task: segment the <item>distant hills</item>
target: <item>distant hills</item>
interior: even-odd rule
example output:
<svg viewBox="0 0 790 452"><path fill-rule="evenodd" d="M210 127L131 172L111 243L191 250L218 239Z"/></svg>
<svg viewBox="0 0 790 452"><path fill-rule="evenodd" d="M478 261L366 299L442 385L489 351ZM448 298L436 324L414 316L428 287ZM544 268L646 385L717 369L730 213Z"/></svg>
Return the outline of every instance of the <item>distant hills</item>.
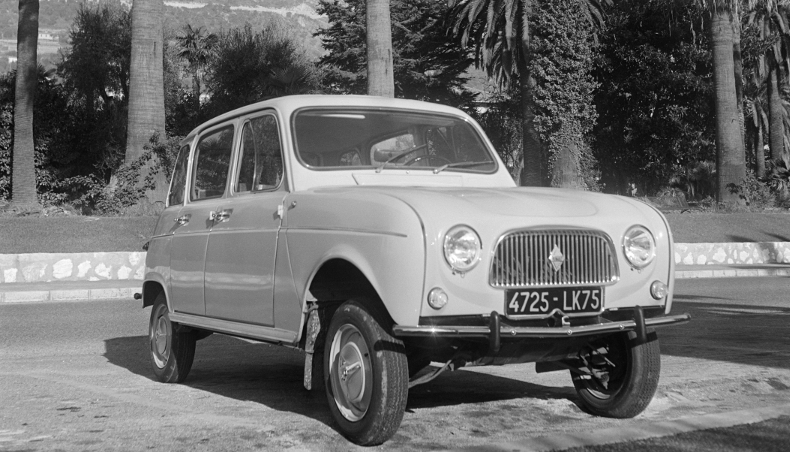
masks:
<svg viewBox="0 0 790 452"><path fill-rule="evenodd" d="M309 57L318 58L322 52L320 40L312 36L319 28L327 25L327 20L315 11L319 0L233 0L211 1L176 0L164 2L165 6L164 23L168 34L177 35L185 24L190 24L194 27L203 27L212 33L242 26L248 22L255 30L273 22L281 23L305 49ZM59 61L58 49L68 46L68 34L78 7L84 1L68 0L40 0L39 36L39 62L50 67ZM18 0L0 0L0 73L4 73L11 67L16 56L16 43ZM131 7L131 0L101 0L110 3L121 3ZM92 5L98 1L87 1Z"/></svg>

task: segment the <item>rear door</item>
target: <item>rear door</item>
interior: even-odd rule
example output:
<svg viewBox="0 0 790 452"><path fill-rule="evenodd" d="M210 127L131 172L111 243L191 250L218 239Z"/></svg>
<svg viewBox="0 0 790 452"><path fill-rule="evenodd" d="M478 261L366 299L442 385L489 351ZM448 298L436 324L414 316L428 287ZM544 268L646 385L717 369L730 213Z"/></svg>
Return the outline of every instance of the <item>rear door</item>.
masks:
<svg viewBox="0 0 790 452"><path fill-rule="evenodd" d="M214 224L214 217L224 195L230 170L231 155L233 147L234 126L226 124L209 130L200 136L194 153L187 200L175 220L178 226L173 235L171 253L171 294L173 309L178 312L205 315L204 285L204 273L206 252L210 230Z"/></svg>
<svg viewBox="0 0 790 452"><path fill-rule="evenodd" d="M253 324L269 326L274 326L273 311L274 273L278 234L281 219L278 210L286 194L281 144L276 117L273 113L259 113L242 121L239 148L229 197L222 200L217 211L217 218L209 237L205 271L206 316Z"/></svg>

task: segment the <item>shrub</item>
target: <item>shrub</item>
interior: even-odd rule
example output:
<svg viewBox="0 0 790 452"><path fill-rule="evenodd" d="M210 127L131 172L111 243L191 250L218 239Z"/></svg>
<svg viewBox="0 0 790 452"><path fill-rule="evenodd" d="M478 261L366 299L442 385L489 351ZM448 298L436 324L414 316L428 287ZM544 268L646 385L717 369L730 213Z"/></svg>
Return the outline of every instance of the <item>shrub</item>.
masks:
<svg viewBox="0 0 790 452"><path fill-rule="evenodd" d="M730 191L738 195L739 199L743 201L746 207L750 210L760 210L775 206L777 198L775 191L771 188L769 184L763 182L757 179L752 171L748 169L746 177L738 185L730 184L729 187Z"/></svg>

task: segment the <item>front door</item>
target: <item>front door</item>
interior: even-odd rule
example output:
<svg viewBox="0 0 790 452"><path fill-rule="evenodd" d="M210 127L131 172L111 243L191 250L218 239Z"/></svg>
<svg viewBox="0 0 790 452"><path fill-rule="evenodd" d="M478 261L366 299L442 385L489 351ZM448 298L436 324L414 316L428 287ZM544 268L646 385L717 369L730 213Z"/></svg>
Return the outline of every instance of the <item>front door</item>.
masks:
<svg viewBox="0 0 790 452"><path fill-rule="evenodd" d="M259 325L273 326L274 269L280 220L278 209L286 195L281 147L276 118L273 114L263 114L243 121L239 153L230 196L223 201L216 213L215 224L210 233L206 257L205 282L206 316Z"/></svg>
<svg viewBox="0 0 790 452"><path fill-rule="evenodd" d="M214 215L226 191L226 185L229 172L234 130L231 124L207 132L200 137L195 152L187 202L181 209L175 221L178 226L174 231L171 250L171 300L174 311L201 315L205 315L204 283L203 278L209 233L214 225Z"/></svg>

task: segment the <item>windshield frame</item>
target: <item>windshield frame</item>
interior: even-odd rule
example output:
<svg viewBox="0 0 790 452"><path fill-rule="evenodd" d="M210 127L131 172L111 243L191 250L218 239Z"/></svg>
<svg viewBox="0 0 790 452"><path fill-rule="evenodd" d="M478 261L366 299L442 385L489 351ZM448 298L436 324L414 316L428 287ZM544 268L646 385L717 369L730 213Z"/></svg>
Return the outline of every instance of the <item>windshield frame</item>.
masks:
<svg viewBox="0 0 790 452"><path fill-rule="evenodd" d="M499 158L484 132L474 120L467 116L422 109L387 107L353 106L307 106L296 109L291 113L289 122L293 153L296 161L304 168L311 171L324 172L353 171L369 171L378 173L383 171L394 170L407 173L411 171L430 172L434 174L451 172L481 175L494 174L499 171ZM303 157L297 139L297 117L306 111L330 113L340 115L358 115L368 113L382 113L391 112L401 114L409 114L420 115L433 118L444 118L449 121L465 124L469 129L492 164L488 170L476 170L472 168L456 167L451 166L438 171L434 170L444 165L426 166L406 166L394 164L381 165L382 162L359 165L315 166L308 164ZM382 132L381 137L386 137L388 133ZM359 153L370 150L358 149Z"/></svg>

